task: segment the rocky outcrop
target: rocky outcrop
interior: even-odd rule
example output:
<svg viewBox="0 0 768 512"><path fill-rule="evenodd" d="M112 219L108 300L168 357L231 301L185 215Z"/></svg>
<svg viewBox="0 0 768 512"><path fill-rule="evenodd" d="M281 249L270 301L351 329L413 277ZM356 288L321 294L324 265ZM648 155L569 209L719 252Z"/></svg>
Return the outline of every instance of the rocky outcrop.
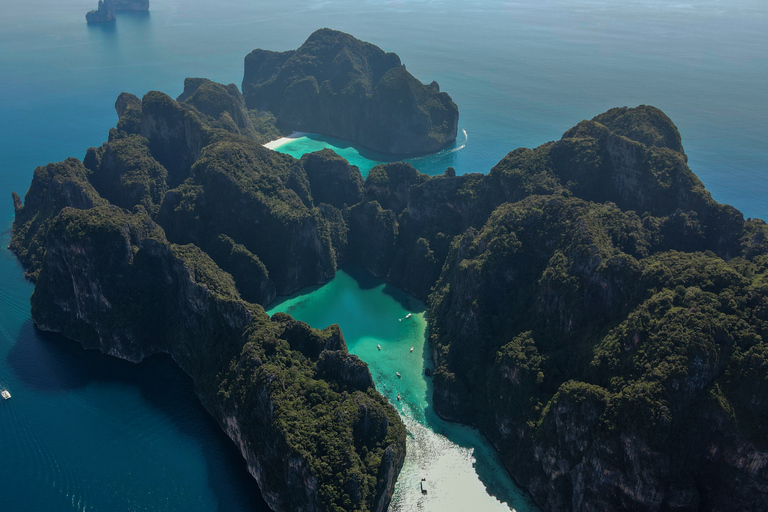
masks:
<svg viewBox="0 0 768 512"><path fill-rule="evenodd" d="M149 10L149 0L99 0L97 9L90 11L86 14L87 23L105 23L113 21L116 19L115 13L123 11L144 12Z"/></svg>
<svg viewBox="0 0 768 512"><path fill-rule="evenodd" d="M363 196L363 180L359 170L356 166L350 166L349 163L330 149L325 149L320 151L303 155L301 159L301 163L308 180L311 191L313 202L318 205L322 203L329 204L339 209L354 205L360 202Z"/></svg>
<svg viewBox="0 0 768 512"><path fill-rule="evenodd" d="M124 131L130 134L140 134L141 128L141 120L142 102L139 98L132 94L123 92L118 97L115 103L115 109L119 119L117 126L117 131Z"/></svg>
<svg viewBox="0 0 768 512"><path fill-rule="evenodd" d="M396 412L375 389L367 365L349 353L337 325L319 332L282 314L270 319L256 303L268 304L277 295L331 279L346 246L347 227L341 210L328 203L313 204L311 185L301 162L264 148L248 135L248 118L242 116L242 98L234 87L191 79L180 102L153 91L142 99L123 93L114 104L120 119L104 145L89 149L83 162L73 159L37 169L24 203L13 194L16 217L11 245L38 284L32 298L32 314L37 328L60 333L94 349L135 362L158 352L168 353L193 380L202 403L240 448L269 505L276 510L386 510L404 459L405 431ZM321 154L309 172L314 176L345 171L352 187L338 196L354 202L362 192L358 170ZM329 190L327 201L336 202Z"/></svg>
<svg viewBox="0 0 768 512"><path fill-rule="evenodd" d="M292 157L281 155L255 144L238 141L228 141L213 144L206 148L193 167L194 180L168 193L158 213L158 222L166 228L169 238L178 243L195 243L207 249L222 233L241 244L264 264L273 287L278 294L289 294L307 285L325 282L333 276L337 263L330 236L326 236L330 227L319 210L307 208L295 192L285 186L290 174Z"/></svg>
<svg viewBox="0 0 768 512"><path fill-rule="evenodd" d="M62 162L49 164L35 169L32 183L25 197L23 206L20 197L14 191L13 196L15 211L10 248L19 258L26 270L27 277L35 279L41 268L46 248L45 239L53 219L65 207L84 209L107 204L88 180L88 171L80 161L74 158L69 158Z"/></svg>
<svg viewBox="0 0 768 512"><path fill-rule="evenodd" d="M240 92L235 84L223 85L204 78L186 78L184 84L184 92L177 98L177 102L189 104L196 108L198 112L208 117L208 125L216 127L220 127L230 132L253 138L255 134L254 128L245 106L245 102Z"/></svg>
<svg viewBox="0 0 768 512"><path fill-rule="evenodd" d="M193 380L200 400L240 449L267 502L275 510L333 510L345 505L358 510L385 510L393 491L394 480L404 459L405 431L394 409L375 390L367 366L349 353L337 325L320 332L283 314L270 319L261 308L241 301L233 279L216 266L206 254L194 245L179 246L168 243L161 228L143 212L131 214L112 205L86 209L64 208L48 231L45 259L32 300L32 316L40 330L58 332L86 346L136 363L158 352L168 353ZM344 459L344 467L329 466L330 461ZM312 409L318 399L325 406ZM329 488L339 489L334 493L324 492Z"/></svg>
<svg viewBox="0 0 768 512"><path fill-rule="evenodd" d="M377 274L429 301L430 338L435 366L433 399L436 410L446 418L477 425L493 443L513 477L528 490L544 510L759 510L767 495L763 425L768 426L768 411L753 384L768 372L761 335L768 326L762 313L766 287L762 275L767 252L765 223L745 220L735 208L715 203L689 168L673 124L655 108L613 110L572 128L560 140L532 150L514 150L487 175L429 177L379 169L365 180L365 202L349 209L349 256Z"/></svg>
<svg viewBox="0 0 768 512"><path fill-rule="evenodd" d="M239 299L246 293L258 302L331 277L340 261L354 262L429 301L429 337L434 361L434 406L442 416L476 425L498 450L503 464L545 510L761 510L768 494L768 403L764 384L767 371L768 226L714 201L688 167L673 124L653 107L614 110L578 124L559 141L511 152L487 174L425 176L405 164L375 167L362 187L357 170L326 151L297 160L265 149L241 134L229 110L239 108L232 88L210 87L224 102L223 115L192 98L208 83L193 79L179 102L154 92L143 100L123 95L116 105L121 121L104 146L88 151L85 167L75 159L38 169L24 206L17 195L12 248L39 271L32 316L41 328L57 330L88 345L133 360L167 350L194 379L202 401L237 443L272 507L285 510L384 509L402 461L404 429L372 386L366 365L347 352L337 327L317 332L283 314L267 319L260 308ZM168 188L156 213L152 193L131 196L125 182L115 190L98 181L105 177L153 176L168 161ZM137 201L132 215L107 203L97 190L129 207ZM261 67L289 60L290 55L265 55ZM342 477L323 459L344 460ZM301 492L286 491L286 481Z"/></svg>
<svg viewBox="0 0 768 512"><path fill-rule="evenodd" d="M156 213L168 189L168 171L152 156L147 139L138 135L129 135L125 137L115 138L98 148L89 148L84 159L84 164L92 173L89 179L100 195L113 204L128 209L140 205L151 213Z"/></svg>
<svg viewBox="0 0 768 512"><path fill-rule="evenodd" d="M312 34L298 50L280 53L256 49L245 58L245 70L242 88L248 107L273 112L279 126L295 130L317 132L338 137L384 153L411 154L434 152L450 144L456 139L459 110L447 94L440 92L436 82L426 86L408 73L397 55L389 53L344 33L322 28Z"/></svg>
<svg viewBox="0 0 768 512"><path fill-rule="evenodd" d="M211 142L212 131L196 111L183 103L178 103L163 93L151 90L143 97L140 124L140 134L148 140L148 144L153 156L168 170L169 185L174 188L188 177L192 165L197 159L204 147Z"/></svg>
<svg viewBox="0 0 768 512"><path fill-rule="evenodd" d="M86 15L86 21L90 24L106 23L114 21L116 18L113 4L112 4L111 0L99 0L98 5L96 10L89 11Z"/></svg>
<svg viewBox="0 0 768 512"><path fill-rule="evenodd" d="M369 272L378 277L385 277L389 270L396 251L397 223L394 213L390 210L385 210L375 201L370 201L356 205L349 210L349 249L350 258L364 266Z"/></svg>

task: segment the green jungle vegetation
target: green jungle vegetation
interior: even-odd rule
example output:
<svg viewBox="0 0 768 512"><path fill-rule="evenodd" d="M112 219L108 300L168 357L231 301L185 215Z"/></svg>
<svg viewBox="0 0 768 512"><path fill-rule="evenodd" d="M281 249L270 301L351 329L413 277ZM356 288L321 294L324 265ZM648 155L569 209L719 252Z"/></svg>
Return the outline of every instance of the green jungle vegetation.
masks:
<svg viewBox="0 0 768 512"><path fill-rule="evenodd" d="M333 511L371 511L387 503L404 458L406 430L393 407L376 391L366 364L349 354L337 325L320 332L283 314L270 319L259 304L270 303L278 289L283 292L328 279L336 272L337 255L346 245L346 228L340 209L313 201L307 176L299 161L263 148L260 142L278 133L272 116L246 110L238 89L201 79L188 79L179 102L155 91L141 99L123 93L115 105L121 120L102 146L88 149L83 162L73 158L37 169L24 203L14 194L16 210L12 246L36 284L31 310L38 328L57 330L89 347L136 361L156 352L168 352L194 380L197 395L226 431L234 418L247 458L253 453L265 493L280 509L293 510L307 507ZM320 167L337 157L331 152L312 161ZM180 160L164 165L174 153ZM313 176L323 179L322 168ZM71 315L74 306L82 313Z"/></svg>
<svg viewBox="0 0 768 512"><path fill-rule="evenodd" d="M365 364L347 354L336 328L318 332L283 315L268 319L261 307L280 295L331 279L339 265L353 261L428 302L436 407L442 416L477 425L499 451L505 466L545 510L759 509L766 498L766 469L761 463L768 449L768 225L714 201L688 167L678 131L666 115L654 107L618 108L581 122L556 141L512 151L487 174L425 176L402 162L375 167L363 183L359 171L328 150L296 159L264 149L259 143L279 132L271 115L249 112L235 87L190 78L177 102L155 91L140 99L122 94L116 105L120 119L104 146L89 149L83 163L75 159L38 168L23 206L18 195L11 246L37 283L32 312L39 325L67 325L72 338L100 339L93 329L47 310L54 296L69 293L54 272L67 244L116 249L94 257L95 274L140 283L114 292L119 316L91 320L124 327L145 316L126 304L148 292L153 310L167 311L175 290L199 290L214 318L247 318L239 329L196 323L176 360L193 376L204 404L220 419L234 410L264 468L264 486L281 494L289 510L315 498L323 510L370 510L387 489L387 467L402 465L405 431L395 412L373 388ZM285 489L286 481L309 489L284 469L286 453L318 481L314 498ZM174 277L168 289L141 288L161 267ZM160 316L147 314L144 330L159 329ZM262 54L271 64L300 54Z"/></svg>
<svg viewBox="0 0 768 512"><path fill-rule="evenodd" d="M278 52L257 49L246 56L242 90L248 108L273 113L277 127L282 129L315 132L335 136L385 153L405 155L436 151L452 143L457 135L458 109L448 94L441 92L436 81L426 86L407 71L396 54L385 52L376 46L344 33L326 28L315 31L297 50Z"/></svg>

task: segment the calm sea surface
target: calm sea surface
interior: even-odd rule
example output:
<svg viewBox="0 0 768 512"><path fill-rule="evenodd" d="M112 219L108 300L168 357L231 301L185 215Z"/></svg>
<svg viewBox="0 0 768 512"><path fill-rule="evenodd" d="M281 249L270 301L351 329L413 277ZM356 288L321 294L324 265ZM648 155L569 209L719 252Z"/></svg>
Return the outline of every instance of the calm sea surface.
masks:
<svg viewBox="0 0 768 512"><path fill-rule="evenodd" d="M149 16L124 14L110 27L87 27L83 16L96 0L0 0L0 247L0 387L11 389L13 398L0 404L0 511L266 510L237 452L197 402L190 382L169 359L155 357L137 366L86 351L65 340L35 332L28 313L31 288L14 256L6 250L13 213L10 191L26 192L36 166L74 156L82 158L87 147L100 144L117 120L112 104L122 90L141 96L151 89L179 95L185 76L200 76L240 85L243 57L253 48L296 49L314 29L331 26L398 53L410 72L427 83L435 79L460 107L460 135L455 147L410 162L425 173L439 174L452 165L459 173L485 172L516 146L534 147L558 137L577 122L615 106L655 105L665 111L680 128L690 165L717 200L735 205L748 217L768 217L768 5L763 0L659 1L597 1L313 0L252 1L153 0ZM393 503L396 510L504 510L508 505L524 511L528 505L500 471L495 457L473 430L443 423L430 411L429 383L420 376L425 361L423 305L351 269L324 286L275 305L318 327L340 322L352 351L369 363L379 388L396 404L409 428L409 457ZM294 155L331 145L365 172L384 157L313 135L279 148ZM412 485L426 474L437 487L434 500L423 500Z"/></svg>

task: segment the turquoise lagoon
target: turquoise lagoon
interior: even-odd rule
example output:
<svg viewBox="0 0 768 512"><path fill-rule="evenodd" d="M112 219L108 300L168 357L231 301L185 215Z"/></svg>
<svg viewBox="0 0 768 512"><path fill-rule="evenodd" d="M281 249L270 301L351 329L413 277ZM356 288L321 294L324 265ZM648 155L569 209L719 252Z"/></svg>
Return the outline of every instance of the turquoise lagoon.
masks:
<svg viewBox="0 0 768 512"><path fill-rule="evenodd" d="M519 512L538 510L512 482L492 448L477 430L439 419L431 405L431 380L425 376L424 368L432 368L426 336L425 304L357 267L341 270L329 283L277 301L269 309L267 313L284 312L315 327L326 327L329 318L340 325L350 352L367 362L377 388L397 408L408 430L406 461L398 481L390 510L405 512L415 510L440 512L445 510L474 511L478 510L507 511L513 508ZM420 479L426 477L430 491L425 497L420 490Z"/></svg>
<svg viewBox="0 0 768 512"><path fill-rule="evenodd" d="M313 133L303 133L274 148L278 152L288 154L298 159L304 154L329 148L347 160L350 164L358 167L363 177L367 177L369 170L376 165L398 161L405 161L423 172L433 175L443 173L447 167L454 165L455 153L464 149L468 140L467 132L463 129L458 132L456 141L448 147L435 153L400 159L390 155L379 153L334 137Z"/></svg>
<svg viewBox="0 0 768 512"><path fill-rule="evenodd" d="M240 456L195 399L191 383L169 359L154 357L137 366L87 351L70 342L35 331L29 317L29 298L33 289L13 255L7 249L13 213L10 191L25 192L36 166L73 156L83 158L87 147L100 144L115 123L114 100L124 90L140 96L152 89L179 95L185 76L204 76L224 83L241 82L243 57L254 48L295 49L315 29L325 26L343 30L399 54L411 72L426 83L436 80L460 106L460 139L454 147L410 162L423 172L440 175L450 165L459 173L486 172L509 151L520 146L534 147L557 138L572 125L614 106L651 104L662 108L680 128L690 165L717 200L733 204L748 216L768 218L768 100L768 5L762 0L626 0L480 0L261 0L153 0L149 15L122 15L112 26L88 27L83 14L96 6L95 0L31 0L3 3L0 28L0 386L10 388L13 398L0 404L0 511L237 511L266 509ZM404 396L397 404L409 426L411 454L424 453L424 459L408 459L394 507L413 509L413 481L429 470L462 467L429 477L470 493L488 493L471 510L496 510L502 501L520 508L514 491L492 472L493 462L473 430L439 423L428 405L429 382L415 378L424 360L422 306L386 287L341 274L326 287L348 292L340 310L296 306L295 312L318 327L340 322L351 349L368 362L383 393ZM309 137L310 150L333 144L365 173L372 165L389 159L340 142ZM349 311L381 317L384 324L355 322ZM448 458L427 467L421 464L444 452ZM387 303L362 311L373 297ZM304 294L302 301L327 292L323 288ZM412 323L393 322L413 310ZM380 340L382 352L371 352L371 340ZM467 509L457 500L443 510ZM403 380L393 381L392 370L401 372ZM280 151L307 151L288 146Z"/></svg>

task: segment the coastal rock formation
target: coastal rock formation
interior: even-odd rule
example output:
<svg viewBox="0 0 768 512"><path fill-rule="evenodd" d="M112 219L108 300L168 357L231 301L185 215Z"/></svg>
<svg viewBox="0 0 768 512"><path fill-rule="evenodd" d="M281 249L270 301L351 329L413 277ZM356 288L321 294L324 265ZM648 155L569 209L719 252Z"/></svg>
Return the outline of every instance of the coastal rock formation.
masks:
<svg viewBox="0 0 768 512"><path fill-rule="evenodd" d="M372 172L366 181L364 202L350 209L349 255L374 272L428 301L430 341L434 360L434 405L442 417L476 425L497 448L507 469L544 510L761 510L768 497L767 407L758 394L768 370L762 338L768 333L768 280L768 226L761 220L747 220L734 208L716 203L688 167L676 129L664 114L650 106L632 109L615 109L568 130L561 140L533 149L514 150L486 175L441 176L392 181L395 172Z"/></svg>
<svg viewBox="0 0 768 512"><path fill-rule="evenodd" d="M357 166L350 166L345 160L330 149L325 149L320 151L304 155L301 159L302 166L306 174L314 203L318 205L322 203L331 205L339 209L359 203L363 196L363 178Z"/></svg>
<svg viewBox="0 0 768 512"><path fill-rule="evenodd" d="M38 329L58 332L91 348L134 362L158 352L168 353L194 379L197 396L240 448L268 503L274 510L332 510L336 508L374 510L386 505L392 490L389 475L398 471L404 456L404 429L394 409L376 392L366 364L349 354L337 326L319 332L282 314L270 319L261 308L241 301L232 277L220 270L206 254L194 245L180 246L166 242L161 228L142 212L131 214L111 205L84 210L65 208L50 227L45 261L32 298L32 312ZM327 459L345 461L329 472ZM372 415L378 422L375 427L364 427Z"/></svg>
<svg viewBox="0 0 768 512"><path fill-rule="evenodd" d="M198 112L206 116L209 125L222 128L232 133L237 133L251 138L255 137L255 131L245 106L245 102L242 95L235 84L223 85L204 78L186 78L184 84L184 92L177 98L177 102L184 102L196 108Z"/></svg>
<svg viewBox="0 0 768 512"><path fill-rule="evenodd" d="M75 159L38 168L24 202L14 194L16 214L11 245L37 283L31 312L38 328L60 332L92 348L135 361L157 352L168 352L193 379L202 402L239 447L270 506L278 510L385 510L403 460L405 431L394 409L375 391L366 364L348 353L338 327L317 331L283 314L268 318L259 305L298 288L329 280L342 262L356 263L427 301L434 374L434 406L443 417L476 425L497 449L506 468L545 511L659 510L763 510L768 498L768 346L768 225L714 201L689 168L676 127L655 107L617 108L578 124L557 141L508 153L488 174L425 176L404 163L374 167L363 184L358 170L326 150L297 159L265 149L255 141L236 88L192 78L177 101L155 91L140 99L124 93L115 104L120 119L103 146L89 149L83 163ZM295 54L260 54L259 68L279 68ZM377 62L393 58L366 47Z"/></svg>
<svg viewBox="0 0 768 512"><path fill-rule="evenodd" d="M113 21L116 19L114 8L111 0L99 0L98 5L96 10L89 11L86 15L86 19L87 23L105 23Z"/></svg>
<svg viewBox="0 0 768 512"><path fill-rule="evenodd" d="M397 55L385 52L373 45L356 39L348 34L328 29L322 29L313 33L299 49L280 53L264 50L254 50L245 59L245 70L242 88L248 107L271 112L276 116L278 126L294 130L314 132L335 136L384 153L413 154L433 152L451 144L457 136L458 110L449 95L440 91L436 82L426 86L408 73Z"/></svg>
<svg viewBox="0 0 768 512"><path fill-rule="evenodd" d="M394 408L376 391L366 364L349 353L337 325L318 331L283 314L269 318L258 303L267 304L278 294L330 279L346 243L346 227L340 210L329 204L314 205L303 162L267 149L257 143L237 88L192 78L178 102L159 92L149 92L142 100L123 92L116 102L119 123L102 146L88 149L83 163L73 158L37 169L24 202L14 193L16 214L11 245L36 283L31 312L38 329L60 333L88 347L134 362L157 353L168 353L193 380L201 402L238 446L266 501L275 510L386 510L405 455L405 429ZM309 166L314 177L346 171L354 201L361 193L361 179L334 159L319 155Z"/></svg>
<svg viewBox="0 0 768 512"><path fill-rule="evenodd" d="M149 11L149 0L99 0L97 9L90 11L86 14L87 23L104 23L114 21L116 18L115 13L123 11L144 12Z"/></svg>

